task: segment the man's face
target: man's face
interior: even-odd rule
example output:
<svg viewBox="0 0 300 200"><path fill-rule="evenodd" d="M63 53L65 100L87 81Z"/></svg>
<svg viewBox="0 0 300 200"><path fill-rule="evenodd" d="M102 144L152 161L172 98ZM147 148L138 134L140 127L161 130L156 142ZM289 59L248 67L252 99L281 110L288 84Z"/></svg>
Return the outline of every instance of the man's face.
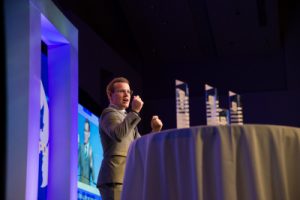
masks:
<svg viewBox="0 0 300 200"><path fill-rule="evenodd" d="M85 122L84 126L84 130L89 132L90 131L89 128L90 130L89 123L88 122Z"/></svg>
<svg viewBox="0 0 300 200"><path fill-rule="evenodd" d="M88 123L85 123L84 132L84 143L87 143L89 139L90 135L90 128Z"/></svg>
<svg viewBox="0 0 300 200"><path fill-rule="evenodd" d="M111 93L110 98L110 103L114 104L116 106L121 109L126 109L129 107L130 99L131 97L129 84L124 82L117 82L115 83L114 84L114 92Z"/></svg>

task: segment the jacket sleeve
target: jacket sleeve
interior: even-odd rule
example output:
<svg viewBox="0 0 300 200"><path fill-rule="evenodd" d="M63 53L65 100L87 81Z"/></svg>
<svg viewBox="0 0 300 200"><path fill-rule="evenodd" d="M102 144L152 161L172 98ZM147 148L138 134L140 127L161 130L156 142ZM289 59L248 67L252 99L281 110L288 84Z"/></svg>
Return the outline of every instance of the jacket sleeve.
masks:
<svg viewBox="0 0 300 200"><path fill-rule="evenodd" d="M101 127L108 136L114 140L119 141L121 141L123 137L125 137L129 134L134 131L135 128L140 121L141 119L137 114L133 112L129 112L126 116L125 118L121 114L116 111L112 110L110 110L102 114L101 119Z"/></svg>

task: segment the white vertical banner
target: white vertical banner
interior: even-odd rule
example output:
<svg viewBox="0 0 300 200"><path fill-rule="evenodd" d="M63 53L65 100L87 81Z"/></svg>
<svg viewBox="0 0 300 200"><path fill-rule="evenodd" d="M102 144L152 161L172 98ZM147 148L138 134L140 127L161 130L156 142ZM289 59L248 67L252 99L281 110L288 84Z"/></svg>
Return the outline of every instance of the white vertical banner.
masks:
<svg viewBox="0 0 300 200"><path fill-rule="evenodd" d="M44 87L42 81L40 81L40 112L40 127L39 148L39 154L38 183L38 199L46 199L47 197L48 176L48 172L49 150L49 111L48 102Z"/></svg>
<svg viewBox="0 0 300 200"><path fill-rule="evenodd" d="M190 127L190 123L189 104L189 92L187 83L183 82L179 80L175 80L176 96L176 114L177 124L177 128L188 128Z"/></svg>
<svg viewBox="0 0 300 200"><path fill-rule="evenodd" d="M206 115L207 125L219 125L219 102L218 98L217 89L207 84L205 84L205 90L206 108Z"/></svg>
<svg viewBox="0 0 300 200"><path fill-rule="evenodd" d="M235 93L236 92L229 91L229 99L230 117L230 124L237 124L242 125L243 123L243 111L241 101L240 95Z"/></svg>

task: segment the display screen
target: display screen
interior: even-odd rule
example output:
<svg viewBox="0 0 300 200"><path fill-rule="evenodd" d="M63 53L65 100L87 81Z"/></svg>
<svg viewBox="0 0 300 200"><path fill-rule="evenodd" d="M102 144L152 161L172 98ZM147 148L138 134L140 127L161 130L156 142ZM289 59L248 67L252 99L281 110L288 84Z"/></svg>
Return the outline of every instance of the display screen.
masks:
<svg viewBox="0 0 300 200"><path fill-rule="evenodd" d="M101 199L98 188L96 187L98 176L98 174L103 157L103 151L102 146L100 141L98 117L81 105L79 103L78 108L78 199L90 199L88 200L97 199Z"/></svg>

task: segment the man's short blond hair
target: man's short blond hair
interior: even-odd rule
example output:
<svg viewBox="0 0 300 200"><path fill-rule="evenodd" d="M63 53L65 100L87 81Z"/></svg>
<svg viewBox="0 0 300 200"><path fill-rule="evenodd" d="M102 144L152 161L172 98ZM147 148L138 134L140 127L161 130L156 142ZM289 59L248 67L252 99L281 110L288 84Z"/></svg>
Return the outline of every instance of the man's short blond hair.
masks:
<svg viewBox="0 0 300 200"><path fill-rule="evenodd" d="M130 84L129 80L123 77L117 77L113 79L112 79L108 84L106 88L106 92L108 97L110 97L110 96L114 91L114 84L119 82L123 83L127 83L128 85Z"/></svg>

